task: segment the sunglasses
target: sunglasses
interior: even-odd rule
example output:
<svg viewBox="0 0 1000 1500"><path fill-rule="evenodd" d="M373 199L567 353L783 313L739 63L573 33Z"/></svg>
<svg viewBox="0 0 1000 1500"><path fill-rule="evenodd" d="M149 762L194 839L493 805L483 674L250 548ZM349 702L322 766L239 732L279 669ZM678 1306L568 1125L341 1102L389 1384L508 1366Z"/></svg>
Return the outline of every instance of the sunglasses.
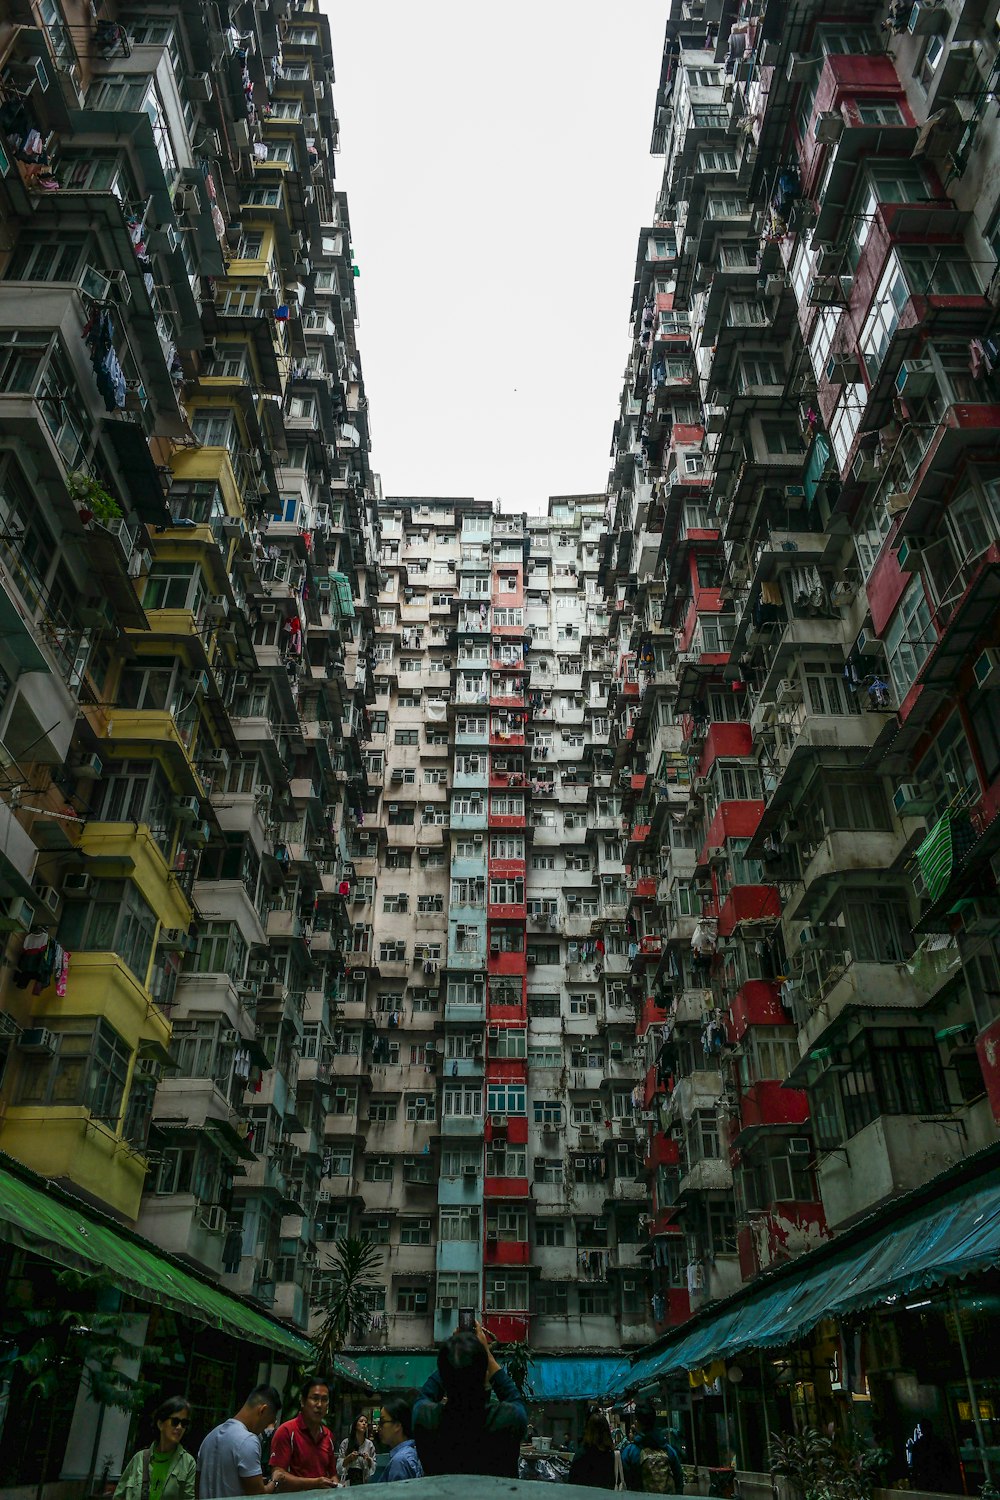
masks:
<svg viewBox="0 0 1000 1500"><path fill-rule="evenodd" d="M171 1417L169 1420L171 1426L182 1428L187 1428L190 1424L191 1418Z"/></svg>

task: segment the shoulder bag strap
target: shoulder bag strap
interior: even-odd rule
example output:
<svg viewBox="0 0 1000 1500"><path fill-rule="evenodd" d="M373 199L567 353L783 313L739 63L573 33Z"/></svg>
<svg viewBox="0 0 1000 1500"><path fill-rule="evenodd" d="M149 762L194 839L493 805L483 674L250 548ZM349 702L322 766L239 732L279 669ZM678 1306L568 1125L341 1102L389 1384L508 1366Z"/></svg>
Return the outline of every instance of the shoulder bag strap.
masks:
<svg viewBox="0 0 1000 1500"><path fill-rule="evenodd" d="M140 1500L149 1500L150 1494L150 1467L151 1449L143 1450L142 1459L142 1471L140 1487Z"/></svg>

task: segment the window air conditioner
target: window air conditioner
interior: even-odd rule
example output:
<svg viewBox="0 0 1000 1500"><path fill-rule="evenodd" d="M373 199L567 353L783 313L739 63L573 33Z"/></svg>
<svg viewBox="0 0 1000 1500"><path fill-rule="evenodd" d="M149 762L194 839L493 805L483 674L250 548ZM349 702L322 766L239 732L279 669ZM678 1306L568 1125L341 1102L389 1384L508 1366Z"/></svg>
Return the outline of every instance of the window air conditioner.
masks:
<svg viewBox="0 0 1000 1500"><path fill-rule="evenodd" d="M820 111L814 121L814 138L817 143L824 144L836 144L842 136L845 126L844 118L839 111Z"/></svg>

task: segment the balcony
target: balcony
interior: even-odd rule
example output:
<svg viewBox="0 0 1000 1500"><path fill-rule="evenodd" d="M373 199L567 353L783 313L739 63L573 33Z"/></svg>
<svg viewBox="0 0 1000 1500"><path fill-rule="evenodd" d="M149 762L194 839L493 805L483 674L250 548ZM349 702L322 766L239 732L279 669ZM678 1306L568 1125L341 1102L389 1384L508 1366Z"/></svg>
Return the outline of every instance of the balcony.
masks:
<svg viewBox="0 0 1000 1500"><path fill-rule="evenodd" d="M441 1132L444 1137L482 1138L485 1132L484 1119L482 1115L460 1115L444 1114L441 1121Z"/></svg>

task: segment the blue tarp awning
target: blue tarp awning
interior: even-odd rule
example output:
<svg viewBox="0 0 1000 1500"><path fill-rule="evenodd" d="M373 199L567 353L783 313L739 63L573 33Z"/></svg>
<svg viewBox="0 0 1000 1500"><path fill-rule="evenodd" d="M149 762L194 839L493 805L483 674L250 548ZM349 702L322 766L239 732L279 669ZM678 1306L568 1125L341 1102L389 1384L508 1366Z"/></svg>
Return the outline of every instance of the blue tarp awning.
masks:
<svg viewBox="0 0 1000 1500"><path fill-rule="evenodd" d="M537 1401L568 1401L599 1398L610 1393L623 1378L629 1366L626 1359L595 1356L585 1356L561 1358L534 1356L528 1372L528 1382L531 1396Z"/></svg>
<svg viewBox="0 0 1000 1500"><path fill-rule="evenodd" d="M741 1293L698 1318L690 1330L638 1361L627 1372L618 1389L635 1389L672 1372L695 1370L748 1349L784 1346L796 1342L825 1318L842 1316L881 1303L891 1303L912 1292L1000 1265L1000 1194L995 1177L960 1184L907 1213L873 1215L865 1232L838 1252L823 1248L800 1257L792 1271L748 1294Z"/></svg>

